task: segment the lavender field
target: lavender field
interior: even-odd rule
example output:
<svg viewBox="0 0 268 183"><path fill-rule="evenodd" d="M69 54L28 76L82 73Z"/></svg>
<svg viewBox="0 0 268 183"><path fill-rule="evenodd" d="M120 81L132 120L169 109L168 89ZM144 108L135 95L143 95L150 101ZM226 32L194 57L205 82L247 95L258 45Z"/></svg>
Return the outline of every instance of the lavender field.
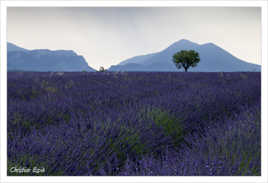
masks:
<svg viewBox="0 0 268 183"><path fill-rule="evenodd" d="M132 72L100 72L54 73L8 72L8 175L58 175L71 176L75 175L84 176L130 176L204 176L208 175L235 176L245 175L250 176L261 176L261 74L256 72L212 73L202 73L164 72L160 73ZM37 167L46 169L41 173L21 173L9 171L13 167Z"/></svg>

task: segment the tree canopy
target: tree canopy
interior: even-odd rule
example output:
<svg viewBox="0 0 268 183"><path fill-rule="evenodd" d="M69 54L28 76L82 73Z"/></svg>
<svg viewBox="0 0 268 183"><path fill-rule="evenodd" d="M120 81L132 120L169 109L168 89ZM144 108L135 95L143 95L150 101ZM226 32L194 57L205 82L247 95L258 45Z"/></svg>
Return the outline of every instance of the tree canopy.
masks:
<svg viewBox="0 0 268 183"><path fill-rule="evenodd" d="M198 52L197 52L193 50L182 50L173 55L173 61L177 68L179 69L183 67L185 70L186 73L190 67L194 67L199 63L200 59Z"/></svg>
<svg viewBox="0 0 268 183"><path fill-rule="evenodd" d="M99 70L99 72L104 72L105 70L103 66L101 66Z"/></svg>

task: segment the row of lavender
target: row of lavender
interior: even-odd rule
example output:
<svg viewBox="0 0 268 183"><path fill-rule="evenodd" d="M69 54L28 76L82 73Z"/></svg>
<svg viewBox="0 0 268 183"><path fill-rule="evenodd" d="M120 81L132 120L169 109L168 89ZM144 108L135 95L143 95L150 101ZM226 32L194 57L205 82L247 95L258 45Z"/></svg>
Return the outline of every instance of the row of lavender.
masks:
<svg viewBox="0 0 268 183"><path fill-rule="evenodd" d="M260 110L261 88L260 73L8 73L8 167L45 167L46 172L41 175L260 175ZM19 175L13 173L7 172L11 175Z"/></svg>

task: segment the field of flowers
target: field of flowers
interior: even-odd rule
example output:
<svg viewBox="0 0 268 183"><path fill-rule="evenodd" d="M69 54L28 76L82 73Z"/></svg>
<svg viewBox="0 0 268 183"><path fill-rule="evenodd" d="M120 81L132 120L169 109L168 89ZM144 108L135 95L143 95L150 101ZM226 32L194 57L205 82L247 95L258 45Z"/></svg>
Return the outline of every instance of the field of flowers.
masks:
<svg viewBox="0 0 268 183"><path fill-rule="evenodd" d="M52 73L8 72L8 175L109 175L113 176L130 175L148 176L169 175L173 176L224 175L260 175L261 171L261 81L260 73L248 73L244 72L230 73L154 73L132 72L113 73L109 72ZM41 173L22 173L10 171L12 167L23 168L30 168L37 167L46 169Z"/></svg>

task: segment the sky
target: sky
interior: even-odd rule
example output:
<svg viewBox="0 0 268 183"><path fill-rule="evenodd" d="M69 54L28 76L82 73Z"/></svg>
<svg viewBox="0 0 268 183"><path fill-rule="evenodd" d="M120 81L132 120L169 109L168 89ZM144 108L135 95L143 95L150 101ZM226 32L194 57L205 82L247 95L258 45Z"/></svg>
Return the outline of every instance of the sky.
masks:
<svg viewBox="0 0 268 183"><path fill-rule="evenodd" d="M7 13L7 41L27 49L73 50L78 54L83 56L91 67L98 70L102 66L107 69L112 65L115 65L124 60L134 56L157 52L161 51L173 43L182 39L186 39L199 44L211 42L219 46L238 58L251 63L261 64L261 8L255 7L150 7L78 7L74 8L52 7L9 7Z"/></svg>

